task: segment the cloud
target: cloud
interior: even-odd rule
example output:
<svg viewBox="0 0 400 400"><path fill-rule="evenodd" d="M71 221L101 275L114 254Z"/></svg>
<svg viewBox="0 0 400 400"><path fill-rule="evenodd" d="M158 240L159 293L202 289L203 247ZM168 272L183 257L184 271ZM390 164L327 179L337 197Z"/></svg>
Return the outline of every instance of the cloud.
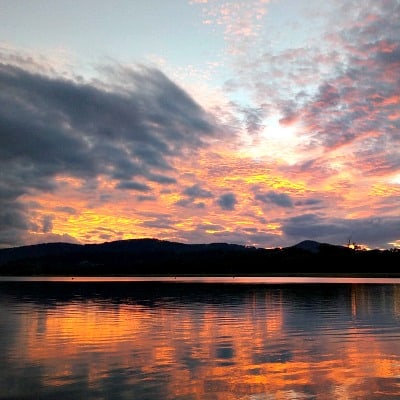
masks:
<svg viewBox="0 0 400 400"><path fill-rule="evenodd" d="M150 201L154 201L158 199L157 198L156 196L148 195L138 195L137 197L136 195L136 200L140 202Z"/></svg>
<svg viewBox="0 0 400 400"><path fill-rule="evenodd" d="M192 198L184 198L175 202L176 205L182 207L187 208L200 209L204 209L206 206L204 202L198 202L196 201Z"/></svg>
<svg viewBox="0 0 400 400"><path fill-rule="evenodd" d="M321 207L323 202L321 199L317 198L309 198L307 199L301 200L294 202L295 206L302 206Z"/></svg>
<svg viewBox="0 0 400 400"><path fill-rule="evenodd" d="M133 190L140 191L144 192L149 191L152 189L147 185L142 183L130 181L126 182L120 182L116 185L116 189L120 189Z"/></svg>
<svg viewBox="0 0 400 400"><path fill-rule="evenodd" d="M53 227L53 223L52 221L53 217L50 215L44 215L42 219L42 231L43 233L47 233L51 232L51 231Z"/></svg>
<svg viewBox="0 0 400 400"><path fill-rule="evenodd" d="M400 218L368 217L355 220L340 218L334 218L322 217L316 214L303 214L285 220L283 224L282 229L287 238L292 240L293 244L305 239L305 238L317 241L341 245L346 245L349 239L357 244L374 243L373 248L388 248L388 244L393 242L393 238L398 236L398 227L400 223Z"/></svg>
<svg viewBox="0 0 400 400"><path fill-rule="evenodd" d="M387 148L387 141L396 141L399 122L399 117L395 110L400 105L399 93L400 85L396 72L400 66L400 42L398 35L400 24L397 17L399 9L398 1L387 1L369 9L356 2L354 8L357 12L357 21L331 35L328 40L341 52L341 57L333 63L334 55L324 60L331 64L330 73L319 80L314 92L309 94L302 102L286 102L283 120L301 120L309 138L308 147L323 147L329 150L353 144L362 149L358 154L360 164L367 160L365 149L372 149L381 156L388 151L389 168L393 168L393 157L390 157L391 150ZM317 54L322 52L323 48L312 50Z"/></svg>
<svg viewBox="0 0 400 400"><path fill-rule="evenodd" d="M219 205L221 209L231 211L235 209L235 206L237 202L236 197L233 193L226 193L222 195L217 199L217 204Z"/></svg>
<svg viewBox="0 0 400 400"><path fill-rule="evenodd" d="M174 161L176 157L187 157L197 149L204 147L215 134L215 126L211 118L192 98L160 71L143 65L128 69L111 66L107 69L109 76L115 77L115 82L97 80L85 82L33 71L36 67L26 68L8 63L0 63L0 169L7 172L0 175L0 246L16 245L19 236L29 229L29 217L21 199L24 194L55 192L59 187L58 176L68 176L81 180L82 184L95 188L102 177L114 183L115 188L152 192L153 184L169 185L176 183ZM118 85L121 80L125 81L125 86ZM48 224L44 224L48 230L52 227ZM12 232L8 240L6 232ZM70 207L67 203L59 207Z"/></svg>
<svg viewBox="0 0 400 400"><path fill-rule="evenodd" d="M143 213L142 217L143 219L142 226L147 227L158 230L160 232L162 231L173 232L177 229L174 227L176 221L174 217L165 213ZM155 236L159 239L159 234Z"/></svg>
<svg viewBox="0 0 400 400"><path fill-rule="evenodd" d="M254 37L260 28L260 21L267 11L266 6L270 0L255 0L243 2L220 2L215 0L211 1L197 0L190 2L193 4L200 4L207 5L202 9L206 16L202 23L221 25L224 27L224 32L226 40L231 40L233 36L238 40L243 40L244 37Z"/></svg>
<svg viewBox="0 0 400 400"><path fill-rule="evenodd" d="M223 242L244 245L259 246L260 243L267 244L268 242L268 247L277 247L282 245L282 238L274 234L269 233L260 228L255 227L253 228L228 227L220 224L214 224L210 223L208 224L200 223L194 225L192 230L187 231L184 233L184 237L179 237L178 241L193 243L200 243Z"/></svg>
<svg viewBox="0 0 400 400"><path fill-rule="evenodd" d="M77 214L77 210L72 207L66 206L58 206L55 208L55 212L56 211L68 214L73 215Z"/></svg>
<svg viewBox="0 0 400 400"><path fill-rule="evenodd" d="M209 191L202 188L201 187L199 184L195 184L189 187L188 187L184 190L184 194L195 199L200 198L208 198L212 197L212 193Z"/></svg>
<svg viewBox="0 0 400 400"><path fill-rule="evenodd" d="M30 233L29 236L24 237L24 240L31 245L35 244L48 243L58 242L67 243L79 244L79 241L75 238L68 234L56 234L49 232L44 233ZM21 240L20 236L21 234L19 231L18 237L19 242Z"/></svg>
<svg viewBox="0 0 400 400"><path fill-rule="evenodd" d="M23 243L21 235L24 232L30 229L29 216L25 205L16 201L16 198L0 198L0 244L4 247L12 247Z"/></svg>
<svg viewBox="0 0 400 400"><path fill-rule="evenodd" d="M197 183L190 186L185 187L182 193L183 193L184 197L177 200L174 204L180 207L187 208L196 209L200 210L206 208L206 202L197 200L202 199L200 200L212 198L213 196L211 192L203 188L200 184Z"/></svg>
<svg viewBox="0 0 400 400"><path fill-rule="evenodd" d="M255 195L255 199L261 201L261 202L266 204L271 203L277 205L281 207L293 207L293 203L291 199L287 194L271 191L264 193L256 193Z"/></svg>

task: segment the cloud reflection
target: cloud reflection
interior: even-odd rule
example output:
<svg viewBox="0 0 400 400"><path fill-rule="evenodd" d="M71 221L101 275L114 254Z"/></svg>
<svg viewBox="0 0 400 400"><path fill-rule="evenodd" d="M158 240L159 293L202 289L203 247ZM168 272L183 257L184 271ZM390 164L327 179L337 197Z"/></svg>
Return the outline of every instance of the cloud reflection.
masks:
<svg viewBox="0 0 400 400"><path fill-rule="evenodd" d="M122 399L129 395L139 399L239 399L269 398L278 399L338 399L359 398L380 399L400 394L398 387L400 348L396 340L400 315L400 292L396 285L304 285L300 288L295 286L275 285L270 287L240 285L222 289L220 284L211 285L207 291L194 284L129 285L120 284L114 287L93 283L59 286L58 295L52 302L48 292L26 291L24 301L11 290L1 297L1 308L8 306L15 321L2 317L2 326L8 329L2 340L3 354L8 354L1 363L5 375L0 382L6 393L28 396L27 386L13 386L10 381L32 379L33 390L42 398L69 393L77 398L109 395L113 391L113 398ZM83 286L92 290L82 292Z"/></svg>

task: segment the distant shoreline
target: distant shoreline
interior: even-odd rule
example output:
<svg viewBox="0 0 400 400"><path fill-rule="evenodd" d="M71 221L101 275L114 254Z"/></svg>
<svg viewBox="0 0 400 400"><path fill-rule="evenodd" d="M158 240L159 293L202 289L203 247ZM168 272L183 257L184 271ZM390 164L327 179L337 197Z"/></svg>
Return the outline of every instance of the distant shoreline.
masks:
<svg viewBox="0 0 400 400"><path fill-rule="evenodd" d="M288 248L264 249L224 243L198 244L194 245L149 239L136 239L111 242L95 245L74 245L63 243L51 243L0 250L0 276L93 276L97 277L114 276L141 277L145 276L230 277L328 277L393 278L400 277L400 272L396 272L400 263L400 251L357 251L346 247L306 240ZM380 272L370 272L372 267ZM337 269L340 272L330 272Z"/></svg>

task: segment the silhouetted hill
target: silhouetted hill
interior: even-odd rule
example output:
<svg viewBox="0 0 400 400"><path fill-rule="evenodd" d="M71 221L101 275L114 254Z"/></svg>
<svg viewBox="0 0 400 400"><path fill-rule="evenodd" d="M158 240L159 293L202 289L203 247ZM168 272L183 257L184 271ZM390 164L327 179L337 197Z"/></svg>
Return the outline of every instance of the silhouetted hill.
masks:
<svg viewBox="0 0 400 400"><path fill-rule="evenodd" d="M92 276L131 275L278 275L327 274L331 275L348 273L367 274L394 274L400 264L400 252L386 250L356 251L345 246L339 246L307 240L290 247L270 249L251 247L225 243L197 244L186 244L155 239L134 239L82 245L63 243L50 243L4 249L0 249L0 275L87 275Z"/></svg>

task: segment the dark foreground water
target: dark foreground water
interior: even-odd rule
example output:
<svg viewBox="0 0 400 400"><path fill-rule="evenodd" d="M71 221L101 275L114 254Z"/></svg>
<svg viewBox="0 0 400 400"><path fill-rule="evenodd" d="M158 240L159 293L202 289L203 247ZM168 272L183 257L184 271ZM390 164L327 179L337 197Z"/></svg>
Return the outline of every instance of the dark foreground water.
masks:
<svg viewBox="0 0 400 400"><path fill-rule="evenodd" d="M175 400L286 399L367 400L400 399L400 283L264 283L138 282L87 282L70 280L65 282L0 282L0 399L86 399Z"/></svg>

